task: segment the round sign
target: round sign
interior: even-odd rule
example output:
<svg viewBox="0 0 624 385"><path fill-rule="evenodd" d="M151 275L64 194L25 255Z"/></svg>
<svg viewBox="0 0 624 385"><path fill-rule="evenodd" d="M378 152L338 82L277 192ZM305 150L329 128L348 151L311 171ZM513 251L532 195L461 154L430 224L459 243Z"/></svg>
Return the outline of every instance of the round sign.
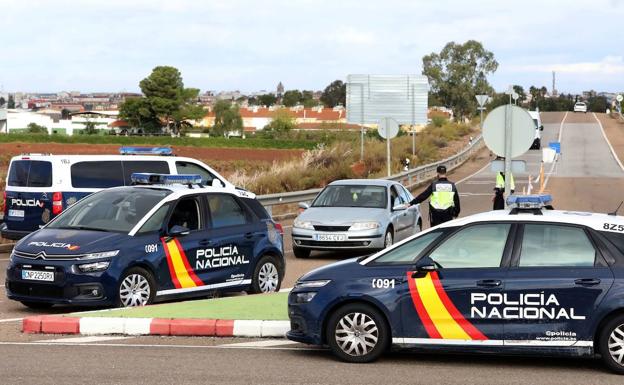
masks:
<svg viewBox="0 0 624 385"><path fill-rule="evenodd" d="M487 147L498 156L505 157L505 129L507 113L511 114L511 158L522 155L530 148L533 143L535 136L536 125L527 111L520 107L512 105L504 105L496 108L490 112L484 120L483 129L483 137Z"/></svg>
<svg viewBox="0 0 624 385"><path fill-rule="evenodd" d="M399 126L396 120L392 118L387 117L380 120L378 127L378 132L381 137L387 139L391 139L397 136L399 130Z"/></svg>
<svg viewBox="0 0 624 385"><path fill-rule="evenodd" d="M619 102L623 102L621 101L624 100L624 97L620 94L616 96L616 100Z"/></svg>

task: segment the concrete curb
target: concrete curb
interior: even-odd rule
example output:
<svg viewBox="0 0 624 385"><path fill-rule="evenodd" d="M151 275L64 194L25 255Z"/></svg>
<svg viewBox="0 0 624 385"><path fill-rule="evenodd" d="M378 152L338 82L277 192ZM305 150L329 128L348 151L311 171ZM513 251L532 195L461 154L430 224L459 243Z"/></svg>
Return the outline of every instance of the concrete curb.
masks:
<svg viewBox="0 0 624 385"><path fill-rule="evenodd" d="M22 323L22 332L27 333L62 334L101 335L133 335L188 336L235 337L283 337L290 328L290 321L258 320L226 320L204 319L179 319L145 318L95 317L34 316L23 318Z"/></svg>

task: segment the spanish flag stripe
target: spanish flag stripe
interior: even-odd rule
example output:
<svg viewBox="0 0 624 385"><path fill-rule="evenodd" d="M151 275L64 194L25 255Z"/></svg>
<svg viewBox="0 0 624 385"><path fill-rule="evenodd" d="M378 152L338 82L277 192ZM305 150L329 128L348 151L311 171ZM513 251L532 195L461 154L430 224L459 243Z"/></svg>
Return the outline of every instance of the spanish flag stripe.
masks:
<svg viewBox="0 0 624 385"><path fill-rule="evenodd" d="M163 245L163 248L165 252L168 266L172 282L177 289L181 288L181 286L179 280L177 279L169 251L169 250L164 238L162 238L161 241Z"/></svg>
<svg viewBox="0 0 624 385"><path fill-rule="evenodd" d="M188 288L197 286L194 282L189 275L185 265L179 248L175 241L168 241L167 244L173 267L178 280L182 288Z"/></svg>
<svg viewBox="0 0 624 385"><path fill-rule="evenodd" d="M191 267L187 257L186 256L183 248L179 242L178 239L174 239L179 251L180 251L181 257L187 272L192 280L195 284L195 286L203 286L204 284L199 277L195 274L194 269Z"/></svg>
<svg viewBox="0 0 624 385"><path fill-rule="evenodd" d="M463 316L455 306L444 289L441 283L437 272L432 272L431 276L433 284L440 299L452 317L467 334L474 340L487 340L488 338L469 322Z"/></svg>
<svg viewBox="0 0 624 385"><path fill-rule="evenodd" d="M440 339L442 337L436 328L425 308L421 299L419 293L416 288L415 279L411 277L412 273L407 271L407 278L411 297L422 324L430 338L435 338Z"/></svg>
<svg viewBox="0 0 624 385"><path fill-rule="evenodd" d="M429 316L435 325L436 329L440 332L442 338L447 339L470 340L471 338L455 320L449 312L437 292L432 279L432 274L428 274L423 278L416 279L415 284L424 306Z"/></svg>

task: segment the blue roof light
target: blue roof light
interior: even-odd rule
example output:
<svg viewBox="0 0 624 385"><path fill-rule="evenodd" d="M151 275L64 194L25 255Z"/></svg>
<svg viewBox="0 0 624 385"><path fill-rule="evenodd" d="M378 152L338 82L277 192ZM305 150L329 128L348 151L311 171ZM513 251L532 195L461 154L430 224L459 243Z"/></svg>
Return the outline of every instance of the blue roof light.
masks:
<svg viewBox="0 0 624 385"><path fill-rule="evenodd" d="M136 184L201 184L202 180L201 176L196 174L179 174L175 175L171 174L142 173L132 173L131 176L131 181Z"/></svg>
<svg viewBox="0 0 624 385"><path fill-rule="evenodd" d="M513 208L522 209L540 209L544 207L552 202L552 196L549 194L536 194L534 195L510 195L507 199L507 205Z"/></svg>
<svg viewBox="0 0 624 385"><path fill-rule="evenodd" d="M173 150L169 147L142 147L128 146L124 146L119 148L120 155L173 155Z"/></svg>

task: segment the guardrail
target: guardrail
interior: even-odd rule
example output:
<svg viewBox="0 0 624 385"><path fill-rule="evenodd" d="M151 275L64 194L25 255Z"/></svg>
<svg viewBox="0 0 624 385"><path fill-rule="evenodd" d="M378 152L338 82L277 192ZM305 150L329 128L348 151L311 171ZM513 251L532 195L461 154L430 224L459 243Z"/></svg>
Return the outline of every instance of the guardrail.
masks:
<svg viewBox="0 0 624 385"><path fill-rule="evenodd" d="M432 179L437 175L436 170L439 165L446 165L447 171L451 171L461 165L484 146L483 136L479 136L468 146L460 152L448 158L429 164L420 166L410 170L389 177L381 178L399 182L409 189L428 181ZM322 189L318 188L306 190L263 195L256 197L265 207L272 216L272 206L310 201L314 199Z"/></svg>

